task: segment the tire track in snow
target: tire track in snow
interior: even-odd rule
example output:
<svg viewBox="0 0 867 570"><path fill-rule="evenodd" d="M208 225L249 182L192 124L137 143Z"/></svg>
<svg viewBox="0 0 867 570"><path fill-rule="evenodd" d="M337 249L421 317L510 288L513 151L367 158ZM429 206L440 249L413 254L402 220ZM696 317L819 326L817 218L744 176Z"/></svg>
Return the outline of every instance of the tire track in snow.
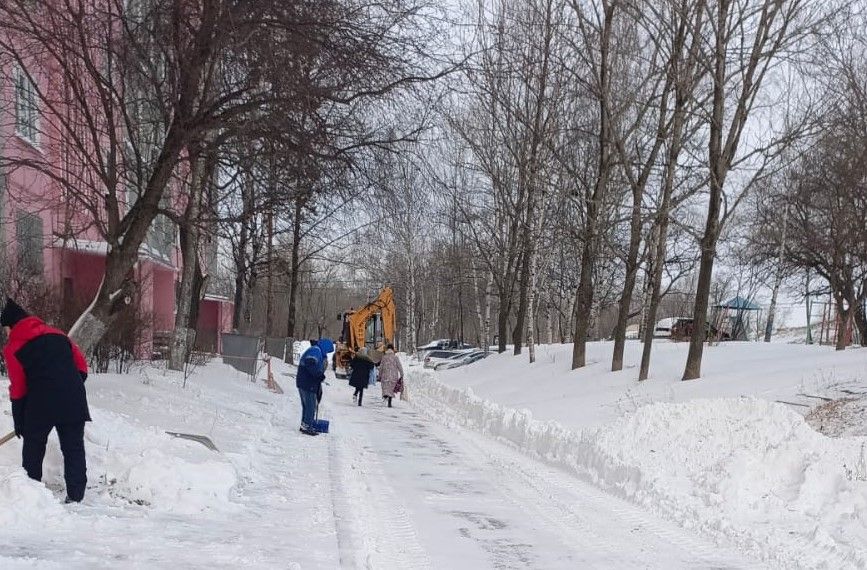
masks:
<svg viewBox="0 0 867 570"><path fill-rule="evenodd" d="M544 508L534 508L535 512L557 526L568 537L580 540L581 547L613 552L626 550L646 553L648 557L617 560L617 568L648 568L648 559L658 552L661 544L676 547L685 566L691 568L765 568L762 564L746 559L739 553L725 554L714 544L604 492L567 474L528 458L518 455L516 451L474 433L462 433L466 447L481 455L498 468L493 471L499 475L496 481L527 506L540 505L539 499L548 499Z"/></svg>
<svg viewBox="0 0 867 570"><path fill-rule="evenodd" d="M458 411L445 402L415 391L417 410L430 420L437 423L443 431L462 433L460 439L474 439L473 453L486 454L492 462L501 464L501 468L495 471L498 482L518 494L523 494L528 505L532 507L532 494L527 495L526 488L534 489L537 502L548 498L552 511L541 511L540 515L587 544L591 548L601 546L588 535L595 532L604 536L620 536L620 542L602 542L603 547L616 550L633 549L635 555L673 550L679 552L680 563L692 568L747 568L766 567L746 558L743 554L730 547L715 545L712 541L680 527L577 478L571 474L546 464L509 445L464 427ZM514 475L523 472L519 484L514 481ZM623 528L632 529L628 535L624 535ZM591 517L586 516L585 511L595 514ZM638 567L649 567L640 563Z"/></svg>
<svg viewBox="0 0 867 570"><path fill-rule="evenodd" d="M427 553L420 543L414 526L403 503L389 485L376 456L369 451L370 433L358 423L353 423L354 435L350 437L336 429L329 435L329 456L334 513L337 529L341 567L367 570L394 569L423 570L431 567ZM340 414L334 414L337 425L348 426L350 422L340 419ZM336 412L341 406L325 405L324 412Z"/></svg>
<svg viewBox="0 0 867 570"><path fill-rule="evenodd" d="M340 568L356 569L357 567L354 557L357 550L355 544L356 540L353 525L349 515L352 511L350 503L346 494L342 492L346 484L343 475L344 465L339 440L333 436L329 440L329 474L331 490L332 507L338 548Z"/></svg>

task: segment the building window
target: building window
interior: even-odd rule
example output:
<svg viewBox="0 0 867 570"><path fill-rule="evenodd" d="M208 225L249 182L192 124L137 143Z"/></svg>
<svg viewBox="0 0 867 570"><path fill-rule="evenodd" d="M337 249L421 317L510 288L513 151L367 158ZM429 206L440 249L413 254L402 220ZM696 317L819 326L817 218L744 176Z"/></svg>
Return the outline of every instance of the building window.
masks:
<svg viewBox="0 0 867 570"><path fill-rule="evenodd" d="M14 74L15 92L16 133L33 144L38 144L38 105L36 89L33 83L24 71L17 68Z"/></svg>
<svg viewBox="0 0 867 570"><path fill-rule="evenodd" d="M17 258L18 264L18 272L27 276L41 275L43 268L43 226L42 219L36 214L22 213L18 217L16 224Z"/></svg>

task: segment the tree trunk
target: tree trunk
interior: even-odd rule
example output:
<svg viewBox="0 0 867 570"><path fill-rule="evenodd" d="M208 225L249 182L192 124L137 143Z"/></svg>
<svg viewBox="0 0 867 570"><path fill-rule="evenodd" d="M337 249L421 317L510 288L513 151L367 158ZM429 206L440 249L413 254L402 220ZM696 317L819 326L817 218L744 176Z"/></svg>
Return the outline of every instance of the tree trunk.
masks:
<svg viewBox="0 0 867 570"><path fill-rule="evenodd" d="M630 239L626 265L626 272L624 286L619 305L618 317L614 333L614 347L611 371L622 371L625 346L626 330L639 267L638 258L641 241L641 231L642 227L641 214L641 196L643 192L633 187L633 201L630 225Z"/></svg>
<svg viewBox="0 0 867 570"><path fill-rule="evenodd" d="M575 323L576 322L575 315L576 298L575 295L569 295L567 309L564 314L568 316L568 322L565 328L565 337L564 342L568 343L573 341L574 337Z"/></svg>
<svg viewBox="0 0 867 570"><path fill-rule="evenodd" d="M274 305L273 300L273 229L274 225L273 214L273 210L269 208L267 215L267 242L266 246L267 274L266 312L265 335L269 337L273 334L274 329L273 316Z"/></svg>
<svg viewBox="0 0 867 570"><path fill-rule="evenodd" d="M535 363L535 345L536 297L536 282L537 264L536 255L531 255L529 271L529 288L527 306L527 319L528 323L527 332L527 340L529 359L530 364Z"/></svg>
<svg viewBox="0 0 867 570"><path fill-rule="evenodd" d="M586 207L586 215L579 284L576 292L574 310L575 322L573 344L572 369L586 366L586 343L590 325L594 291L593 270L597 260L598 220L608 187L611 164L611 146L612 136L609 109L610 86L609 49L613 26L614 5L606 5L600 41L599 86L598 100L600 126L598 139L599 143L599 155L597 179Z"/></svg>
<svg viewBox="0 0 867 570"><path fill-rule="evenodd" d="M649 273L650 302L647 308L643 338L642 356L638 380L642 381L648 378L652 347L661 293L661 285L667 250L667 233L677 165L681 149L682 139L685 121L685 109L681 104L684 95L679 94L677 104L681 106L676 109L673 119L672 136L667 160L662 199L656 221L656 230L653 234L654 244L650 252L651 271Z"/></svg>
<svg viewBox="0 0 867 570"><path fill-rule="evenodd" d="M251 299L251 296L256 289L258 284L258 270L252 269L249 274L249 278L245 290L245 297L243 301L244 309L242 320L243 325L242 330L245 334L250 334L254 332L252 329L252 313L253 303Z"/></svg>
<svg viewBox="0 0 867 570"><path fill-rule="evenodd" d="M100 286L90 305L79 317L70 329L69 335L84 352L90 352L119 318L123 307L131 302L136 288L131 273L138 259L138 252L159 209L159 205L185 142L185 137L179 126L173 122L159 155L154 162L154 169L140 200L133 205L124 220L126 224L119 236L117 243L110 243L105 262L105 272Z"/></svg>
<svg viewBox="0 0 867 570"><path fill-rule="evenodd" d="M844 299L839 297L836 299L836 313L837 323L836 330L835 349L838 351L844 351L847 345L847 331L851 312L853 308L851 305L844 307Z"/></svg>
<svg viewBox="0 0 867 570"><path fill-rule="evenodd" d="M209 182L211 165L212 161L202 153L201 148L191 148L191 184L181 230L181 251L182 263L180 284L176 303L175 324L173 332L168 368L177 371L182 371L191 349L190 345L196 330L190 328L190 315L193 311L193 305L198 303L195 288L196 275L199 268L200 211L206 186Z"/></svg>
<svg viewBox="0 0 867 570"><path fill-rule="evenodd" d="M242 210L240 224L240 233L236 250L233 252L235 267L235 289L234 296L233 329L240 332L244 317L247 313L246 303L248 298L250 271L247 260L247 252L251 238L250 219L254 214L254 179L249 175L245 178L242 188Z"/></svg>
<svg viewBox="0 0 867 570"><path fill-rule="evenodd" d="M860 346L864 347L867 346L867 312L865 312L865 304L867 304L867 278L862 282L860 294L857 299L856 305L853 307L855 324L858 332Z"/></svg>
<svg viewBox="0 0 867 570"><path fill-rule="evenodd" d="M198 301L192 304L187 324L187 328L196 329L200 311L201 301L204 297L205 287L206 289L207 278L204 274L200 263L196 263L193 281L193 298Z"/></svg>
<svg viewBox="0 0 867 570"><path fill-rule="evenodd" d="M546 343L550 345L553 344L554 333L553 328L552 307L551 309L550 298L546 305Z"/></svg>
<svg viewBox="0 0 867 570"><path fill-rule="evenodd" d="M593 299L592 270L592 250L588 240L583 248L580 279L573 308L574 312L574 330L573 341L572 370L586 365L586 342L590 326L591 310Z"/></svg>
<svg viewBox="0 0 867 570"><path fill-rule="evenodd" d="M648 378L651 353L661 292L661 284L667 248L668 211L670 207L671 187L666 184L658 218L658 226L656 231L654 249L651 254L651 270L648 276L650 293L644 328L642 332L643 338L642 356L638 380L642 381Z"/></svg>
<svg viewBox="0 0 867 570"><path fill-rule="evenodd" d="M525 240L525 245L524 250L521 256L521 277L519 283L519 299L516 322L512 335L513 341L513 355L520 355L522 351L524 323L527 316L528 306L528 292L530 285L530 261L531 253L529 250L531 246Z"/></svg>
<svg viewBox="0 0 867 570"><path fill-rule="evenodd" d="M701 374L701 364L704 346L707 336L706 326L707 314L715 254L715 250L718 227L719 195L712 192L706 229L705 237L702 238L700 264L693 315L693 327L683 380L691 380L699 378Z"/></svg>
<svg viewBox="0 0 867 570"><path fill-rule="evenodd" d="M510 292L508 295L501 289L499 293L498 330L498 352L502 353L506 351L506 343L508 332L508 324L510 309L510 302L507 298L511 296Z"/></svg>
<svg viewBox="0 0 867 570"><path fill-rule="evenodd" d="M805 294L806 318L806 326L807 324L805 344L809 345L813 345L812 328L812 309L810 285L810 270L809 267L806 271ZM821 344L821 337L820 342Z"/></svg>
<svg viewBox="0 0 867 570"><path fill-rule="evenodd" d="M410 349L414 351L418 345L417 328L416 323L417 319L416 308L416 288L415 265L415 258L412 252L409 256L409 304L408 311L410 326Z"/></svg>
<svg viewBox="0 0 867 570"><path fill-rule="evenodd" d="M726 51L728 39L723 33L723 29L717 29L715 35L715 42L712 111L711 115L708 152L709 172L709 185L708 210L705 228L701 241L701 251L699 271L693 314L693 327L683 380L690 380L699 378L701 374L701 364L704 344L706 340L706 328L707 312L717 240L719 233L719 220L723 189L728 167L727 160L731 160L734 156L724 156L725 150L723 140L726 94L726 68L727 62ZM729 7L719 3L716 26L725 26Z"/></svg>
<svg viewBox="0 0 867 570"><path fill-rule="evenodd" d="M472 280L473 295L477 320L478 332L476 340L480 348L483 346L484 326L484 319L482 307L481 294L478 283L479 279L477 265L475 259L470 260Z"/></svg>
<svg viewBox="0 0 867 570"><path fill-rule="evenodd" d="M484 318L482 332L481 346L485 353L489 352L491 343L490 332L491 317L492 297L493 282L494 282L493 272L489 272L485 287L484 298Z"/></svg>
<svg viewBox="0 0 867 570"><path fill-rule="evenodd" d="M858 334L860 346L864 347L867 346L867 315L865 315L865 298L862 296L859 300L858 304L854 309L854 319Z"/></svg>
<svg viewBox="0 0 867 570"><path fill-rule="evenodd" d="M295 338L297 296L299 281L299 265L302 218L304 202L302 198L298 196L295 203L293 223L293 236L290 267L290 286L288 304L287 331L287 337Z"/></svg>
<svg viewBox="0 0 867 570"><path fill-rule="evenodd" d="M245 277L243 273L237 272L235 278L235 283L233 301L233 316L232 325L234 330L240 331L241 325L241 320L244 308L243 305L245 297Z"/></svg>
<svg viewBox="0 0 867 570"><path fill-rule="evenodd" d="M774 325L778 294L783 278L783 266L786 242L788 219L788 206L784 213L783 223L781 235L781 240L777 255L777 265L774 285L772 291L772 295L768 311L768 315L765 332L764 341L768 344L771 340Z"/></svg>

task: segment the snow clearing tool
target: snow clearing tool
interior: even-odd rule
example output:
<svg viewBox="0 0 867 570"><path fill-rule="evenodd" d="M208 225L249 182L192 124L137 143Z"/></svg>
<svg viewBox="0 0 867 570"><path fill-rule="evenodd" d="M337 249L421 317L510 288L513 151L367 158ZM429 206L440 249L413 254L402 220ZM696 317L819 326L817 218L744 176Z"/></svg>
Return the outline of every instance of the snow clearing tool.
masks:
<svg viewBox="0 0 867 570"><path fill-rule="evenodd" d="M1 446L9 441L14 438L15 438L15 432L11 431L1 438L0 439L0 446Z"/></svg>
<svg viewBox="0 0 867 570"><path fill-rule="evenodd" d="M175 432L171 432L167 431L166 433L171 436L178 438L185 439L197 442L203 445L212 451L219 452L218 448L215 445L211 439L206 436L191 434Z"/></svg>

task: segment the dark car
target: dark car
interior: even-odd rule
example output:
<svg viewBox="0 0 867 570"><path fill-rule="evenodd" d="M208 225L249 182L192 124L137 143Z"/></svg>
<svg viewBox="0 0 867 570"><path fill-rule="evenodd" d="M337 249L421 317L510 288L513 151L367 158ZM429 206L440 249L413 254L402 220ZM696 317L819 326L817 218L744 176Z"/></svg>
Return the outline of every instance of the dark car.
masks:
<svg viewBox="0 0 867 570"><path fill-rule="evenodd" d="M464 356L467 351L465 350L435 350L426 353L423 359L423 366L426 368L434 368L438 363L443 362L449 359Z"/></svg>
<svg viewBox="0 0 867 570"><path fill-rule="evenodd" d="M477 350L464 354L460 354L435 364L433 367L436 370L444 370L464 366L483 359L491 353Z"/></svg>
<svg viewBox="0 0 867 570"><path fill-rule="evenodd" d="M672 340L681 341L689 340L692 336L694 324L694 319L688 318L678 318L671 328L671 336ZM730 334L724 331L720 333L719 329L708 321L706 324L706 340L714 340L718 339L725 340L729 340Z"/></svg>

